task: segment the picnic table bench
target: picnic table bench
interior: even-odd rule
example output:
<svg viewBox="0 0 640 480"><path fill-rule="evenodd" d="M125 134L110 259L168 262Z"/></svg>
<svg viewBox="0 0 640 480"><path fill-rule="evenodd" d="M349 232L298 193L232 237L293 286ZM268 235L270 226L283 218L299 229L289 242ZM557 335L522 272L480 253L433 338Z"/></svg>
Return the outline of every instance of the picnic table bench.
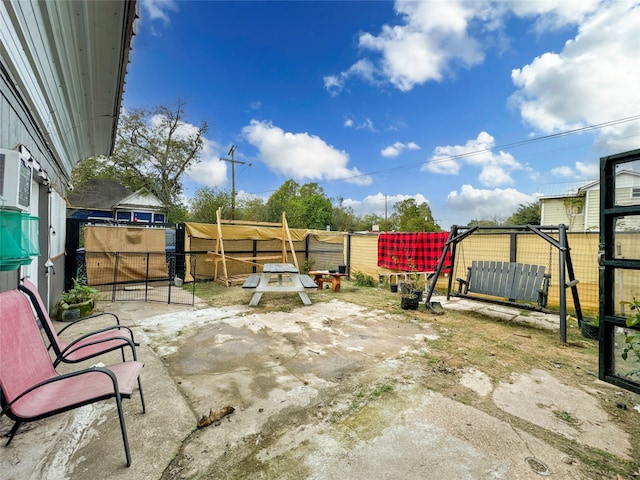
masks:
<svg viewBox="0 0 640 480"><path fill-rule="evenodd" d="M483 261L473 261L472 266L468 268L466 279L457 278L458 284L457 296L472 298L482 300L497 301L474 295L468 295L471 293L501 297L507 300L497 302L519 307L530 308L532 306L516 301L527 302L533 302L537 304L532 308L540 310L546 309L551 275L545 272L544 266L526 264L511 262Z"/></svg>
<svg viewBox="0 0 640 480"><path fill-rule="evenodd" d="M261 275L255 274L249 276L245 281L242 286L242 288L249 289L255 289L260 284ZM314 280L308 275L301 274L298 278L299 278L302 284L305 289L316 289L319 287Z"/></svg>
<svg viewBox="0 0 640 480"><path fill-rule="evenodd" d="M304 274L300 274L298 268L291 264L285 263L268 263L263 265L263 270L262 274L258 274L250 275L245 281L241 287L245 289L253 289L254 293L250 302L249 306L257 306L264 292L293 292L298 294L305 305L310 305L311 302L305 290L317 289L317 285L309 275Z"/></svg>

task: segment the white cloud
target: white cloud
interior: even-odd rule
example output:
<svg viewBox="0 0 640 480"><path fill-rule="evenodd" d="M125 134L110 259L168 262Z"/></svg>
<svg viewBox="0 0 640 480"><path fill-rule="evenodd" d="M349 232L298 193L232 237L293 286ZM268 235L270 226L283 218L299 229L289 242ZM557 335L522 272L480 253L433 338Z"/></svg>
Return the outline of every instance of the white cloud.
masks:
<svg viewBox="0 0 640 480"><path fill-rule="evenodd" d="M365 118L360 124L355 127L357 129L361 129L368 130L374 132L376 131L376 129L373 122L370 118Z"/></svg>
<svg viewBox="0 0 640 480"><path fill-rule="evenodd" d="M190 123L180 121L172 134L177 138L186 139L197 136L200 128ZM161 130L165 132L167 137L169 131L170 121L167 117L161 114L154 114L149 120L149 125L151 128Z"/></svg>
<svg viewBox="0 0 640 480"><path fill-rule="evenodd" d="M438 174L457 175L464 164L481 168L479 178L483 185L488 186L511 185L513 181L509 172L523 168L521 164L510 154L501 151L497 153L491 152L495 145L495 139L486 132L480 132L476 139L468 140L464 145L444 146L435 147L433 154L427 162L421 167L421 171L427 171Z"/></svg>
<svg viewBox="0 0 640 480"><path fill-rule="evenodd" d="M372 214L380 215L384 217L385 213L385 205L388 217L394 212L393 208L395 204L413 197L418 205L429 202L422 194L410 195L402 195L402 194L390 196L382 193L366 196L363 200L344 199L342 204L346 207L351 207L356 215L361 216Z"/></svg>
<svg viewBox="0 0 640 480"><path fill-rule="evenodd" d="M349 118L344 121L343 126L346 128L354 128L357 130L368 130L373 132L377 131L372 120L369 118L364 118L361 122L356 124L355 119Z"/></svg>
<svg viewBox="0 0 640 480"><path fill-rule="evenodd" d="M597 179L599 176L599 167L597 163L592 163L588 164L578 161L577 161L574 168L567 166L560 166L551 170L551 174L555 176L586 180Z"/></svg>
<svg viewBox="0 0 640 480"><path fill-rule="evenodd" d="M220 146L215 142L205 138L201 155L201 161L190 168L186 173L187 177L196 184L208 187L223 187L227 182L227 162L221 161L220 157L222 153Z"/></svg>
<svg viewBox="0 0 640 480"><path fill-rule="evenodd" d="M570 177L574 176L574 172L572 168L568 166L563 166L555 168L554 167L551 171L552 176Z"/></svg>
<svg viewBox="0 0 640 480"><path fill-rule="evenodd" d="M367 58L361 59L344 72L325 77L325 88L333 95L337 95L351 77L357 77L374 84L380 84L384 80L402 91L409 91L416 86L431 80L439 81L456 66L470 67L482 62L484 58L480 41L470 36L467 30L471 21L480 16L486 19L487 11L483 2L468 3L458 0L450 0L446 2L421 2L397 0L394 8L401 21L396 25L384 25L378 35L363 32L359 38L359 47L364 51L370 52L378 58L376 62Z"/></svg>
<svg viewBox="0 0 640 480"><path fill-rule="evenodd" d="M599 178L600 171L598 163L593 163L587 164L577 161L575 167L579 177L586 179L590 179Z"/></svg>
<svg viewBox="0 0 640 480"><path fill-rule="evenodd" d="M162 22L165 26L169 24L170 21L168 13L178 11L178 3L174 0L141 0L142 7L149 17L150 21L158 20Z"/></svg>
<svg viewBox="0 0 640 480"><path fill-rule="evenodd" d="M529 64L512 71L512 80L518 90L511 98L512 104L518 107L524 120L546 134L629 117L637 115L640 102L640 90L637 86L640 75L640 63L638 59L638 33L640 29L640 4L631 0L601 3L598 10L586 16L575 38L566 42L560 53L545 53L536 58ZM602 151L607 152L629 150L637 146L640 133L640 120L601 129L596 143ZM559 11L569 16L572 11L559 9L554 11L559 19ZM586 6L580 15L585 16L591 7Z"/></svg>
<svg viewBox="0 0 640 480"><path fill-rule="evenodd" d="M258 199L265 203L269 200L269 195L260 195L245 191L246 190L238 190L236 193L236 198L239 199L248 201Z"/></svg>
<svg viewBox="0 0 640 480"><path fill-rule="evenodd" d="M536 197L522 193L517 190L512 188L502 189L497 188L492 190L484 189L477 189L470 185L462 185L460 192L453 191L448 194L446 203L448 208L458 212L462 212L468 221L474 219L485 219L497 217L507 217L514 213L521 204L528 204L535 201Z"/></svg>
<svg viewBox="0 0 640 480"><path fill-rule="evenodd" d="M594 11L601 2L598 0L586 0L574 1L558 0L532 1L512 0L507 3L509 8L516 16L525 17L535 17L535 22L534 29L539 33L549 30L555 30L568 25L581 23L587 15Z"/></svg>
<svg viewBox="0 0 640 480"><path fill-rule="evenodd" d="M222 152L220 145L216 142L203 137L203 147L200 156L200 162L191 166L185 173L186 177L196 184L209 187L219 187L225 185L227 181L227 166L225 162L219 160ZM179 139L195 138L199 131L199 127L189 123L184 122L180 122L173 133L174 138ZM150 118L149 123L151 128L167 131L167 117L157 114Z"/></svg>
<svg viewBox="0 0 640 480"><path fill-rule="evenodd" d="M510 103L519 109L523 120L538 130L547 134L632 117L638 113L637 107L640 103L640 90L636 86L640 73L638 58L637 37L640 30L640 5L636 0L532 1L511 0L502 2L490 1L465 2L461 0L451 0L446 2L398 0L394 3L398 22L383 25L378 34L366 32L359 36L359 47L365 56L345 71L325 78L325 86L332 95L337 95L353 76L376 85L387 83L405 92L430 81L441 81L459 67L470 68L484 62L484 49L508 45L506 23L514 16L533 22L533 29L538 35L568 27L577 28L577 35L565 43L561 51L542 53L529 64L512 70L512 80L517 89L510 99ZM600 128L595 144L601 154L636 149L640 133L640 119ZM445 161L436 168L441 173L457 173L459 166L455 161Z"/></svg>
<svg viewBox="0 0 640 480"><path fill-rule="evenodd" d="M324 85L326 90L333 96L339 95L344 88L347 81L352 77L361 78L372 84L376 84L380 82L376 67L367 59L361 59L354 64L347 70L337 75L329 75L324 77Z"/></svg>
<svg viewBox="0 0 640 480"><path fill-rule="evenodd" d="M406 144L401 142L396 142L392 145L388 146L381 150L381 155L384 157L391 158L396 157L402 153L405 149L414 150L418 150L421 148L414 142L410 142Z"/></svg>
<svg viewBox="0 0 640 480"><path fill-rule="evenodd" d="M272 171L283 176L301 181L342 180L352 184L366 185L372 182L371 177L363 174L356 168L348 169L349 156L345 151L336 149L317 136L306 133L298 133L286 132L268 122L253 120L242 131L244 138L258 149L260 158Z"/></svg>

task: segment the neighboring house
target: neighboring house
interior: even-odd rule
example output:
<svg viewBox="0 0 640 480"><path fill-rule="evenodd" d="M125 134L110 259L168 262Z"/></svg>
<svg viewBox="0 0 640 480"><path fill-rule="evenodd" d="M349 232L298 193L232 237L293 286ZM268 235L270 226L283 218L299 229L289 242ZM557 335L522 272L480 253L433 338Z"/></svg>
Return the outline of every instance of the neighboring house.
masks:
<svg viewBox="0 0 640 480"><path fill-rule="evenodd" d="M159 199L144 188L133 193L127 188L115 181L94 179L86 182L81 191L74 192L68 196L67 214L69 218L84 220L101 219L108 219L121 222L135 222L155 224L166 222L166 210Z"/></svg>
<svg viewBox="0 0 640 480"><path fill-rule="evenodd" d="M65 255L66 197L73 167L83 159L100 155L109 156L113 151L129 56L137 15L137 1L0 1L0 195L0 218L10 221L20 215L29 220L29 227L17 233L14 225L2 225L0 240L0 292L17 287L19 277L28 275L37 286L44 301L50 306L59 298L64 288ZM5 257L11 242L30 246L27 255L14 267Z"/></svg>
<svg viewBox="0 0 640 480"><path fill-rule="evenodd" d="M595 181L579 187L577 191L560 195L544 196L539 199L541 206L541 225L553 225L566 224L569 232L599 231L600 217L600 181ZM637 204L640 200L640 172L621 170L616 175L616 204L621 205ZM617 230L640 230L640 220L629 220L625 223L618 224Z"/></svg>

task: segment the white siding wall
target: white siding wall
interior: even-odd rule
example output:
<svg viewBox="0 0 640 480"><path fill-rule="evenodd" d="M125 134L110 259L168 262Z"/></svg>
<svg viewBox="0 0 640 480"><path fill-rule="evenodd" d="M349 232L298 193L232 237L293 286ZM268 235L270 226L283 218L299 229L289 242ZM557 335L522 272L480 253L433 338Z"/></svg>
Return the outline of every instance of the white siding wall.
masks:
<svg viewBox="0 0 640 480"><path fill-rule="evenodd" d="M541 223L544 225L554 225L565 224L568 228L569 231L582 231L584 223L584 214L578 214L574 216L573 223L571 218L568 214L564 205L564 198L547 198L545 199L541 199L542 207L542 214Z"/></svg>

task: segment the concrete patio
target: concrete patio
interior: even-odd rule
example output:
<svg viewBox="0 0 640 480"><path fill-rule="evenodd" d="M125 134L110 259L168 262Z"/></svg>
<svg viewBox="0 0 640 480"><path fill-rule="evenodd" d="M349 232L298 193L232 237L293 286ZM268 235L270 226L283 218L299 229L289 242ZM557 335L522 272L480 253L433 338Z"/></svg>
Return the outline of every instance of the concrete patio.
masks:
<svg viewBox="0 0 640 480"><path fill-rule="evenodd" d="M142 378L148 413L142 415L138 393L124 403L133 464L127 469L113 400L23 426L9 447L0 448L0 466L3 480L124 478L131 479L251 478L256 479L480 479L583 478L579 459L519 427L523 421L572 441L606 452L626 463L635 461L639 443L611 422L596 398L601 394L624 402L627 421L640 421L640 398L594 379L580 389L562 384L550 370L533 366L528 373L514 373L509 382L493 382L484 372L470 367L460 371L444 371L476 396L492 400L501 415L492 415L430 389L425 379L425 364L419 360L439 336L431 324L334 299L277 312L259 313L243 304L216 309L200 302L193 307L137 302L101 304L101 308L118 313L125 324L132 326L141 344L138 355L145 364ZM558 317L520 316L517 310L455 299L445 306L445 310L478 310L514 321L535 322L552 329ZM231 405L236 411L210 426L196 429L196 422L209 411ZM554 409L570 413L578 422L568 423L552 413ZM5 435L12 424L4 416L0 421L0 432ZM99 360L106 364L119 361L117 354Z"/></svg>

